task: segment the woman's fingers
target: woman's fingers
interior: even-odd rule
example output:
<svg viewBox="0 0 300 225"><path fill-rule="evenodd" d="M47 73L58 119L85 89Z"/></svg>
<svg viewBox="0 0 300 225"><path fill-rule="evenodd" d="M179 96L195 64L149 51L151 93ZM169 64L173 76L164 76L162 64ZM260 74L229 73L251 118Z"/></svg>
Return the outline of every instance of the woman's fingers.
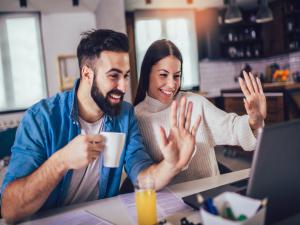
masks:
<svg viewBox="0 0 300 225"><path fill-rule="evenodd" d="M261 82L259 78L256 78L259 90L260 95L261 94L264 94Z"/></svg>
<svg viewBox="0 0 300 225"><path fill-rule="evenodd" d="M239 83L242 91L245 97L248 98L250 97L250 93L243 79L241 78L239 78Z"/></svg>
<svg viewBox="0 0 300 225"><path fill-rule="evenodd" d="M246 99L244 98L243 97L244 104L247 112L247 114L250 109L250 106Z"/></svg>
<svg viewBox="0 0 300 225"><path fill-rule="evenodd" d="M250 94L254 93L254 91L253 86L248 74L244 71L243 70L243 74L246 85L248 90L249 90Z"/></svg>
<svg viewBox="0 0 300 225"><path fill-rule="evenodd" d="M256 79L255 79L253 74L250 72L249 75L254 89L255 93L259 93L258 85Z"/></svg>
<svg viewBox="0 0 300 225"><path fill-rule="evenodd" d="M201 117L200 114L197 118L197 119L193 126L191 130L191 134L194 136L195 136L200 125L201 121Z"/></svg>

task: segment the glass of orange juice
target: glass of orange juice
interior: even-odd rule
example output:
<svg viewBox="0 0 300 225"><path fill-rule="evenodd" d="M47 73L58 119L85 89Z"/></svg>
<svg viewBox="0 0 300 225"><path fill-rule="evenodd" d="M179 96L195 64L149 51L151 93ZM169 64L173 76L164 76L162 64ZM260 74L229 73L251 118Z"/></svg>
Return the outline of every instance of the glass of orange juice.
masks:
<svg viewBox="0 0 300 225"><path fill-rule="evenodd" d="M138 225L153 225L157 223L157 219L156 200L156 194L154 186L154 180L150 177L148 176L138 181L138 184L135 185L135 196L137 213Z"/></svg>

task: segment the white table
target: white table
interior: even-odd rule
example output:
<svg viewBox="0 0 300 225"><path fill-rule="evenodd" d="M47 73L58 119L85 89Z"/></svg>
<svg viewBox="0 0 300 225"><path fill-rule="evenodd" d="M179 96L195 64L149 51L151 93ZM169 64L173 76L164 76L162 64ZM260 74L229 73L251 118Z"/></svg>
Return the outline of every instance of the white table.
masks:
<svg viewBox="0 0 300 225"><path fill-rule="evenodd" d="M112 198L104 199L70 206L52 210L48 211L37 216L39 219L45 216L49 217L50 216L77 210L84 210L89 212L96 216L104 219L114 224L131 225L130 219L128 215L126 210L118 197L114 197ZM181 198L185 196L190 195L202 191L208 190L212 188L243 179L249 177L250 168L244 170L238 171L218 176L205 178L183 183L174 185L168 187L177 197ZM181 218L183 215L173 215L175 216L170 218L171 222L175 224L179 224L177 218ZM3 220L0 220L0 224L7 224ZM30 224L30 220L24 224Z"/></svg>

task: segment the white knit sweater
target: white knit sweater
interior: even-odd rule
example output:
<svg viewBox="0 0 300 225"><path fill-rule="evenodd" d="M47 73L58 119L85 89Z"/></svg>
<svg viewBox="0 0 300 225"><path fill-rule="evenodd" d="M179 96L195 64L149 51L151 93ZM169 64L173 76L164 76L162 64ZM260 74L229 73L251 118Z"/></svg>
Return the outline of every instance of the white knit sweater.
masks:
<svg viewBox="0 0 300 225"><path fill-rule="evenodd" d="M175 99L178 100L184 95L187 97L187 101L193 101L193 110L191 122L192 126L200 113L202 118L201 123L196 136L196 144L197 150L189 165L187 170L182 171L170 182L173 184L201 178L218 175L219 173L217 162L214 150L214 146L219 145L239 145L245 150L249 151L255 149L256 139L249 125L248 116L239 116L233 113L227 113L219 109L202 96L188 92L179 92ZM136 114L139 124L140 130L144 139L144 143L148 152L155 162L161 161L163 157L159 147L160 140L159 129L160 126L164 127L167 133L170 129L170 105L165 105L153 98L147 96L144 100L135 107Z"/></svg>

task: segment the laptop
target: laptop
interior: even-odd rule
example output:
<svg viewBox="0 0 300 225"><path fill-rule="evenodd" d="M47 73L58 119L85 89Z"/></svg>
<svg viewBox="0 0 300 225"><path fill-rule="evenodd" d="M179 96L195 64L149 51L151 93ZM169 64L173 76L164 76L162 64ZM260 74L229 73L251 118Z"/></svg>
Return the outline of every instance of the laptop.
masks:
<svg viewBox="0 0 300 225"><path fill-rule="evenodd" d="M266 216L266 224L271 224L277 222L300 212L300 119L264 127L264 129L259 132L258 139L251 168L250 177L247 186L247 179L218 187L200 193L205 198L210 197L214 197L225 191L232 191L241 193L253 198L262 199L268 197L268 202ZM194 208L199 210L199 205L196 200L197 193L192 195L184 197L183 201Z"/></svg>

